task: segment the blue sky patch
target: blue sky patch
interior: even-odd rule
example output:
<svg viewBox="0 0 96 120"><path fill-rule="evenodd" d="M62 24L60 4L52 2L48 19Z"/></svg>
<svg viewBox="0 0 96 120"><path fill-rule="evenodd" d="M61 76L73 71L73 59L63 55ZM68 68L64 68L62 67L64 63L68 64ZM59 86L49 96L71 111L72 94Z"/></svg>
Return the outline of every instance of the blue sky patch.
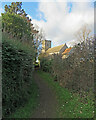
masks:
<svg viewBox="0 0 96 120"><path fill-rule="evenodd" d="M68 2L67 5L69 9L69 11L67 12L71 13L72 11L72 2Z"/></svg>
<svg viewBox="0 0 96 120"><path fill-rule="evenodd" d="M26 13L32 17L32 19L34 19L39 20L37 21L44 20L46 23L47 21L44 16L44 13L40 11L39 10L39 2L22 2L22 7L25 11ZM9 5L12 3L10 2L2 2L2 7L4 10L4 7L6 4Z"/></svg>

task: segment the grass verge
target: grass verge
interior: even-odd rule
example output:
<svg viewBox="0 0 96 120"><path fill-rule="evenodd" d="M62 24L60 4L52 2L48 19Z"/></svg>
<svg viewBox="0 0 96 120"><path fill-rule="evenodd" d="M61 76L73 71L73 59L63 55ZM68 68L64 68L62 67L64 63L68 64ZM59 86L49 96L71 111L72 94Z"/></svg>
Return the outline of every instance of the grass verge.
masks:
<svg viewBox="0 0 96 120"><path fill-rule="evenodd" d="M94 114L94 107L93 103L94 104L93 100L88 97L88 96L85 98L80 98L79 94L74 94L65 88L61 87L58 82L54 82L54 80L52 76L48 73L42 71L38 71L39 76L43 78L41 79L43 79L55 90L57 98L59 104L58 105L58 112L57 110L58 117L63 118L93 118Z"/></svg>

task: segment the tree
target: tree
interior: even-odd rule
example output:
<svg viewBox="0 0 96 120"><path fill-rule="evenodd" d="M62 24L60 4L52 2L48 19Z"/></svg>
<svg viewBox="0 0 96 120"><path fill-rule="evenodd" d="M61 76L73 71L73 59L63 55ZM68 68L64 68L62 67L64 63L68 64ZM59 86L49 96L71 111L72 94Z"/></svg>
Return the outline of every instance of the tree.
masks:
<svg viewBox="0 0 96 120"><path fill-rule="evenodd" d="M24 10L21 6L22 6L22 2L12 2L11 5L5 5L5 13L2 13L2 23L3 31L8 32L11 36L12 37L16 37L22 41L27 41L27 42L31 41L32 44L33 36L34 36L39 32L35 30L34 29L33 24L31 22L31 18L30 20L28 16L27 18L27 15Z"/></svg>
<svg viewBox="0 0 96 120"><path fill-rule="evenodd" d="M80 49L79 53L81 50L81 53L83 56L87 56L85 57L87 60L88 56L92 57L93 56L94 48L94 42L93 44L94 40L94 38L95 37L91 36L92 29L91 31L90 27L86 24L80 28L75 35L77 39L80 43L78 45L79 50L78 48L79 51ZM85 54L86 52L86 55Z"/></svg>
<svg viewBox="0 0 96 120"><path fill-rule="evenodd" d="M27 15L24 10L25 9L22 9L21 5L22 7L22 2L12 2L11 5L5 5L5 13L7 13L8 12L12 14L13 12L15 14L27 16Z"/></svg>
<svg viewBox="0 0 96 120"><path fill-rule="evenodd" d="M30 24L26 22L28 21L24 18L23 18L17 14L16 16L13 12L13 14L7 13L5 14L3 14L2 17L2 24L3 30L4 32L8 32L11 36L12 37L18 37L16 38L20 39L24 38L22 39L26 38L27 41L28 39L29 38L31 34L31 31Z"/></svg>
<svg viewBox="0 0 96 120"><path fill-rule="evenodd" d="M40 29L39 26L36 25L35 28L37 29L35 30L39 32L36 34L34 34L33 38L34 36L34 43L36 50L37 56L41 53L42 47L42 40L46 39L45 38L44 32L43 29Z"/></svg>
<svg viewBox="0 0 96 120"><path fill-rule="evenodd" d="M33 24L31 23L31 19L29 19L29 18L24 10L21 6L22 6L22 2L12 2L11 5L5 5L5 13L2 14L2 29L3 27L2 31L5 32L7 32L10 36L11 37L13 38L14 37L18 38L18 40L28 43L30 45L35 48L36 55L38 56L39 53L41 49L41 42L43 38L44 40L44 35L42 29L41 31L39 27L33 27Z"/></svg>
<svg viewBox="0 0 96 120"><path fill-rule="evenodd" d="M90 34L92 31L86 23L85 25L84 25L77 31L75 35L77 39L81 44L82 41L86 42L90 37Z"/></svg>

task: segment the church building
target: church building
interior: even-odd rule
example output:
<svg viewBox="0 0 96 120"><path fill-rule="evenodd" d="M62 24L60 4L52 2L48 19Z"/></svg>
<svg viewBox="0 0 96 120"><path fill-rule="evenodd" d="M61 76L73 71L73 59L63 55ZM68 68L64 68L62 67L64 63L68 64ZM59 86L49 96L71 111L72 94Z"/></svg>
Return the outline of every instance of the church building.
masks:
<svg viewBox="0 0 96 120"><path fill-rule="evenodd" d="M65 50L66 49L69 47L65 44L67 43L54 47L51 48L51 41L49 40L43 40L42 43L42 53L46 53L48 55L59 54L63 55L62 54Z"/></svg>

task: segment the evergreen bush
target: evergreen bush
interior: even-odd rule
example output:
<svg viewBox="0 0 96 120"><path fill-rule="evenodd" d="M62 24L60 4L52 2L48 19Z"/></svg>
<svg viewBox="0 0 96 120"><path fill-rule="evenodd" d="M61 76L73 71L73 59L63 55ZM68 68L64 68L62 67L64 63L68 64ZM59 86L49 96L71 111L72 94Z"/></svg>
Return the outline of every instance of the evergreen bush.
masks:
<svg viewBox="0 0 96 120"><path fill-rule="evenodd" d="M2 42L2 87L3 95L2 93L3 105L3 117L4 117L10 114L15 111L15 110L26 102L30 96L30 93L33 91L31 90L30 92L30 88L34 88L33 84L32 75L33 67L33 62L35 58L35 56L34 49L27 45L19 42L18 40L8 39L5 34L2 37L3 41Z"/></svg>

